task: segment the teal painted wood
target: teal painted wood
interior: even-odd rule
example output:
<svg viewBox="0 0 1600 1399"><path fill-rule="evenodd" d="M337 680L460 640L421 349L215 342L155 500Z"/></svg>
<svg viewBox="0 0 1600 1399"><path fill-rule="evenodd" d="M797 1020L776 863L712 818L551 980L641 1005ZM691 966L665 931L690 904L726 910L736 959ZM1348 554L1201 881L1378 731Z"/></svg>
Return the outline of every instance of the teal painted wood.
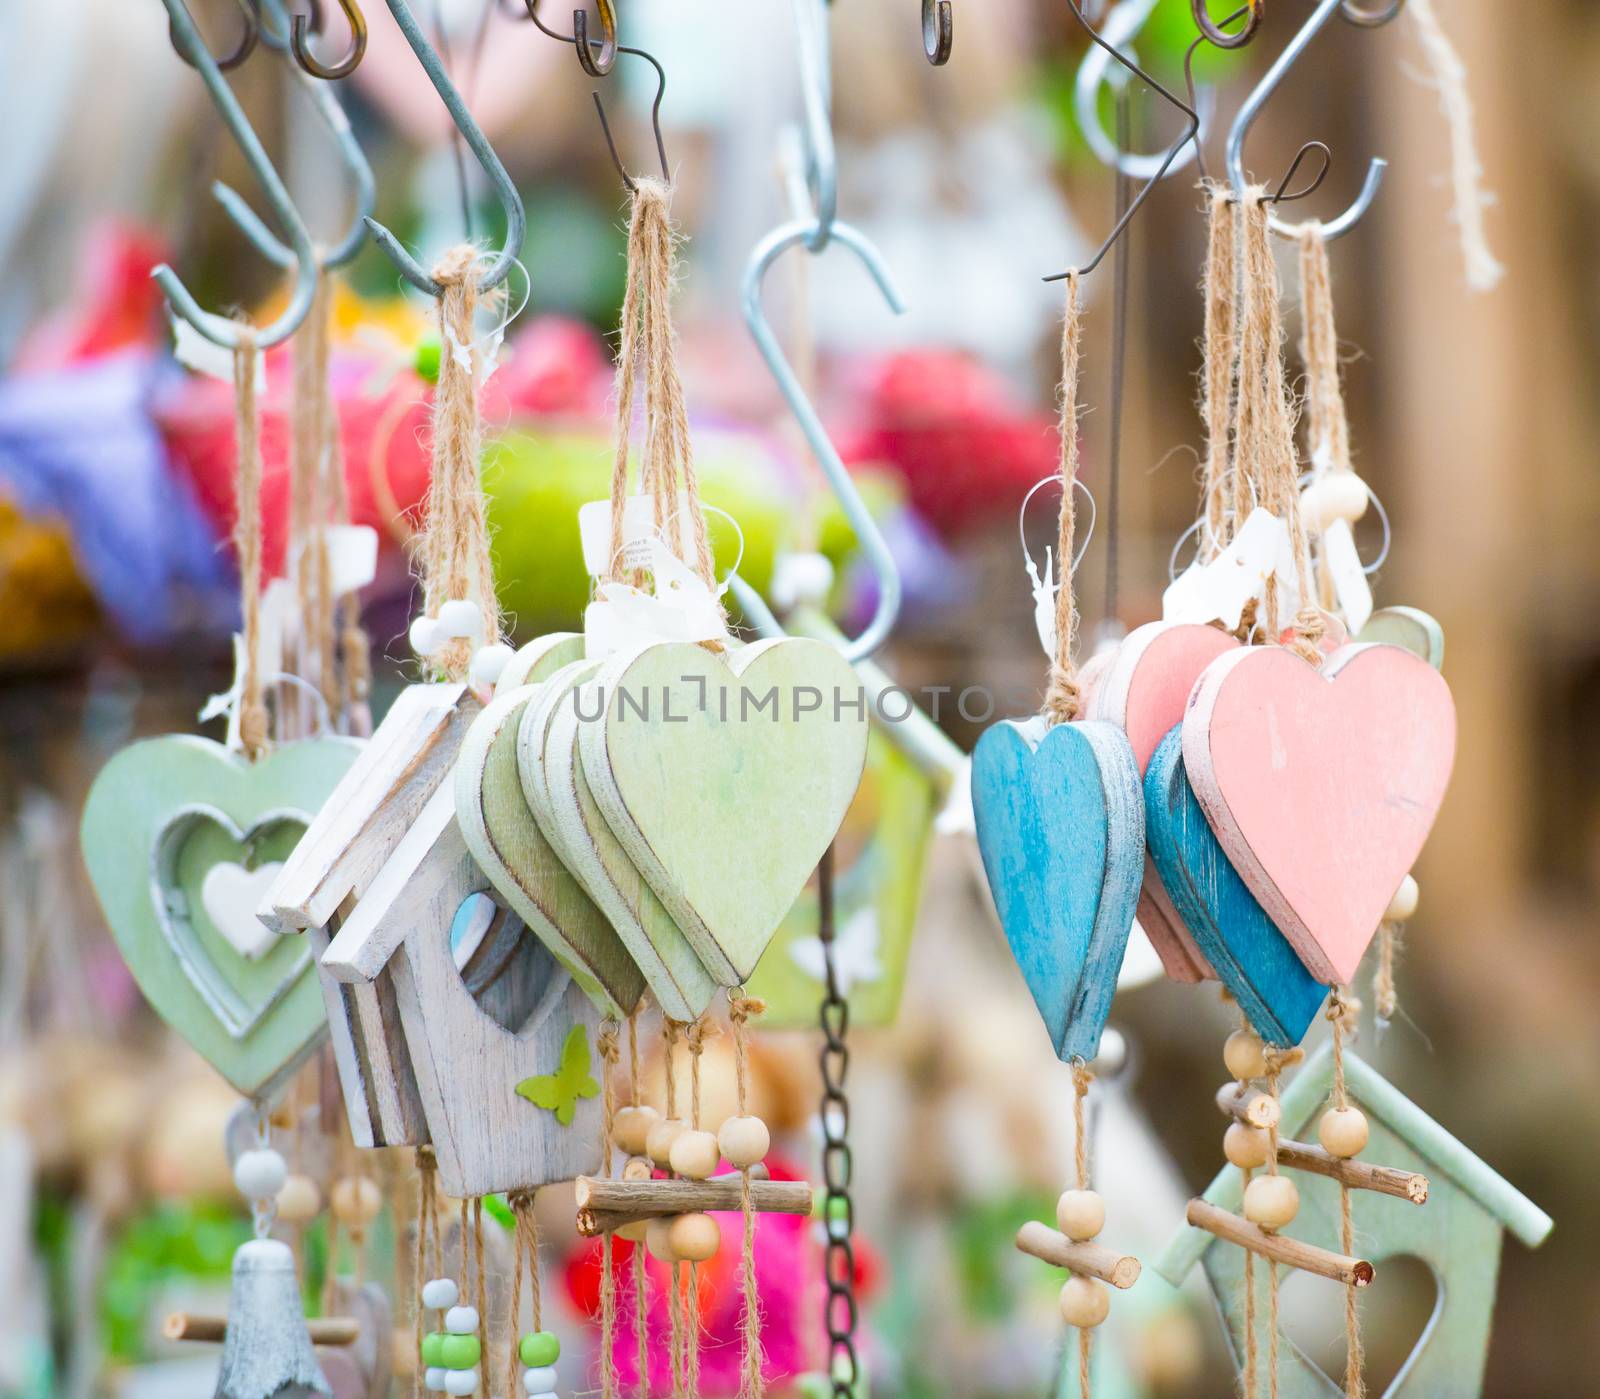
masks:
<svg viewBox="0 0 1600 1399"><path fill-rule="evenodd" d="M1125 734L1114 726L1096 721L1047 727L1041 717L1024 722L1002 721L987 729L973 755L972 792L979 847L1002 928L1060 1058L1095 1057L1131 929L1144 865L1143 803L1137 764Z"/></svg>
<svg viewBox="0 0 1600 1399"><path fill-rule="evenodd" d="M200 895L207 872L222 863L258 867L286 860L313 817L362 750L359 741L343 738L311 739L281 747L255 763L202 736L174 735L135 743L117 754L97 776L85 805L80 834L89 875L114 937L137 983L153 1008L244 1095L271 1098L320 1041L327 1023L309 946L299 937L286 938L255 959L244 957L212 923Z"/></svg>
<svg viewBox="0 0 1600 1399"><path fill-rule="evenodd" d="M1145 777L1146 832L1149 851L1163 885L1203 953L1258 1033L1272 1043L1287 1047L1299 1044L1318 1012L1329 989L1314 978L1235 871L1210 828L1188 782L1183 765L1181 727L1176 725L1158 746Z"/></svg>
<svg viewBox="0 0 1600 1399"><path fill-rule="evenodd" d="M1384 1260L1405 1256L1419 1257L1433 1272L1439 1292L1435 1310L1412 1355L1386 1392L1386 1399L1471 1399L1482 1392L1503 1230L1510 1227L1528 1246L1537 1246L1552 1228L1550 1218L1357 1056L1346 1053L1348 1095L1368 1116L1372 1137L1361 1159L1428 1175L1429 1201L1423 1206L1366 1191L1351 1192L1353 1221L1360 1255L1375 1265L1375 1280L1361 1295L1366 1310L1383 1306ZM1155 1271L1176 1286L1200 1262L1226 1326L1235 1358L1242 1356L1244 1297L1242 1251L1186 1224L1155 1263ZM1326 1044L1311 1059L1283 1095L1282 1135L1307 1140L1331 1092L1332 1057ZM1293 1171L1301 1199L1300 1213L1285 1234L1336 1251L1340 1248L1339 1190L1335 1181ZM1332 1399L1344 1391L1286 1337L1281 1341L1279 1393L1283 1399ZM1217 1176L1204 1198L1225 1209L1238 1211L1242 1194L1240 1172L1230 1167ZM1268 1308L1266 1268L1256 1267L1258 1327ZM1328 1307L1342 1313L1342 1287L1328 1282ZM1263 1339L1259 1397L1269 1394Z"/></svg>

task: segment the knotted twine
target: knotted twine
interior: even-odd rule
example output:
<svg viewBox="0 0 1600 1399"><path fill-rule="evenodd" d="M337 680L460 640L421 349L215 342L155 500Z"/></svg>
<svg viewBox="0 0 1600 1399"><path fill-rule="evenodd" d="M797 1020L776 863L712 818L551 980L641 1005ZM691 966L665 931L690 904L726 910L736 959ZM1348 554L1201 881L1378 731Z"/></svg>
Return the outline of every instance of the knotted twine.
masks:
<svg viewBox="0 0 1600 1399"><path fill-rule="evenodd" d="M632 1247L635 1336L637 1355L639 1393L643 1399L649 1399L650 1387L648 1362L649 1356L647 1323L648 1317L647 1274L645 1264L645 1250L641 1241L635 1240ZM629 1015L629 1054L630 1102L635 1108L642 1105L641 1082L641 1063L638 1034L639 1009Z"/></svg>
<svg viewBox="0 0 1600 1399"><path fill-rule="evenodd" d="M1330 994L1326 1015L1332 1026L1332 1098L1334 1108L1342 1110L1350 1107L1345 1074L1344 1052L1346 1032L1353 1026L1357 1005L1344 998L1343 988L1335 987ZM1356 1283L1347 1284L1345 1314L1346 1342L1345 1399L1362 1399L1366 1392L1364 1377L1364 1353L1360 1330ZM1354 1237L1350 1186L1341 1178L1340 1192L1341 1251L1347 1256L1354 1254Z"/></svg>
<svg viewBox="0 0 1600 1399"><path fill-rule="evenodd" d="M1087 1129L1086 1096L1094 1076L1081 1057L1072 1061L1074 1137L1075 1188L1083 1192L1090 1189L1090 1159ZM1077 1337L1078 1373L1078 1393L1081 1399L1089 1399L1091 1392L1091 1329L1079 1327Z"/></svg>
<svg viewBox="0 0 1600 1399"><path fill-rule="evenodd" d="M239 741L246 756L253 761L264 754L269 744L268 719L260 670L262 531L260 495L262 477L261 426L256 380L259 354L254 328L240 324L234 356L236 471L235 479L236 513L233 540L239 566L244 659L237 700Z"/></svg>
<svg viewBox="0 0 1600 1399"><path fill-rule="evenodd" d="M618 1028L614 1020L606 1019L598 1038L598 1049L602 1067L602 1099L603 1115L600 1152L599 1172L608 1178L613 1174L613 1139L617 1106L615 1072L619 1056ZM613 1270L613 1233L608 1230L602 1236L601 1315L601 1374L603 1399L615 1399L618 1382L613 1348L616 1324L616 1285Z"/></svg>
<svg viewBox="0 0 1600 1399"><path fill-rule="evenodd" d="M1206 452L1202 468L1201 534L1198 543L1198 562L1211 562L1229 543L1237 523L1230 511L1226 495L1230 460L1230 427L1233 419L1236 324L1236 234L1235 203L1225 185L1209 188L1208 244L1203 284L1204 318L1201 382L1201 411L1206 440Z"/></svg>
<svg viewBox="0 0 1600 1399"><path fill-rule="evenodd" d="M1062 371L1059 420L1061 497L1058 530L1056 567L1059 579L1055 612L1055 650L1043 712L1049 726L1077 719L1081 709L1081 692L1072 656L1077 626L1073 571L1075 548L1075 486L1079 468L1078 405L1081 347L1080 275L1074 268L1067 273L1061 347Z"/></svg>
<svg viewBox="0 0 1600 1399"><path fill-rule="evenodd" d="M466 599L478 602L483 623L479 646L495 643L500 630L481 477L482 428L478 397L478 351L474 341L474 316L479 303L477 249L466 243L445 253L431 274L443 289L438 304L442 351L434 403L432 463L425 526L419 540L426 616L436 619L443 602ZM475 646L472 638L452 638L430 661L449 680L462 680L467 676Z"/></svg>
<svg viewBox="0 0 1600 1399"><path fill-rule="evenodd" d="M756 1216L753 1208L750 1167L743 1167L740 1172L742 1225L741 1268L743 1307L741 1327L742 1364L738 1399L762 1399L764 1392L763 1353L754 1246ZM729 1019L733 1029L736 1083L736 1113L743 1118L748 1112L749 1061L748 1022L751 1017L763 1014L767 1008L763 1000L746 996L742 991L730 990L728 994Z"/></svg>
<svg viewBox="0 0 1600 1399"><path fill-rule="evenodd" d="M530 1284L532 1331L542 1331L542 1293L538 1259L539 1235L536 1211L536 1189L509 1194L507 1201L514 1217L513 1246L514 1260L509 1320L510 1341L506 1372L506 1395L515 1397L521 1390L521 1372L519 1325L524 1271L525 1265Z"/></svg>
<svg viewBox="0 0 1600 1399"><path fill-rule="evenodd" d="M1324 227L1313 220L1301 226L1298 236L1302 323L1301 352L1306 374L1306 409L1310 455L1314 477L1352 471L1350 434L1341 380L1327 243ZM1330 610L1336 605L1333 582L1326 558L1317 559L1317 580L1322 606Z"/></svg>

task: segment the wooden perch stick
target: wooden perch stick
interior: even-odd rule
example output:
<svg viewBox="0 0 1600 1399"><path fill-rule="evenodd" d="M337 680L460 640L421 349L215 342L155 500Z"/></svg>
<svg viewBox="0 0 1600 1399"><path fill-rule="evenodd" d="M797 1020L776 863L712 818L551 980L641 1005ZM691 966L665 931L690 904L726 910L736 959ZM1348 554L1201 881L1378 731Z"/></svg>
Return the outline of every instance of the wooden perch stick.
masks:
<svg viewBox="0 0 1600 1399"><path fill-rule="evenodd" d="M1190 1200L1186 1213L1187 1223L1259 1255L1294 1268L1343 1283L1347 1286L1365 1287L1373 1281L1374 1266L1365 1260L1345 1256L1278 1234L1268 1234L1247 1220L1199 1198Z"/></svg>
<svg viewBox="0 0 1600 1399"><path fill-rule="evenodd" d="M170 1341L208 1342L223 1342L226 1332L226 1317L199 1315L178 1311L168 1315L163 1326L163 1336ZM352 1317L307 1318L306 1325L312 1344L326 1346L346 1346L354 1344L360 1336L359 1320Z"/></svg>
<svg viewBox="0 0 1600 1399"><path fill-rule="evenodd" d="M742 1202L742 1182L738 1176L727 1176L701 1181L673 1179L641 1181L613 1180L579 1177L575 1185L579 1232L588 1238L612 1231L621 1224L693 1212L716 1211L739 1212ZM751 1181L752 1210L759 1213L810 1214L813 1207L813 1190L807 1181Z"/></svg>
<svg viewBox="0 0 1600 1399"><path fill-rule="evenodd" d="M1407 1200L1419 1206L1427 1202L1430 1182L1426 1176L1401 1169L1335 1157L1316 1145L1280 1140L1277 1159L1280 1165L1326 1176L1350 1188L1367 1190Z"/></svg>
<svg viewBox="0 0 1600 1399"><path fill-rule="evenodd" d="M1075 1242L1038 1221L1029 1221L1019 1228L1015 1243L1019 1250L1054 1266L1092 1277L1121 1289L1131 1288L1140 1275L1141 1267L1138 1259L1092 1242Z"/></svg>
<svg viewBox="0 0 1600 1399"><path fill-rule="evenodd" d="M1232 1081L1219 1089L1216 1095L1217 1106L1222 1113L1248 1126L1263 1129L1274 1127L1279 1121L1281 1110L1278 1100L1269 1095Z"/></svg>

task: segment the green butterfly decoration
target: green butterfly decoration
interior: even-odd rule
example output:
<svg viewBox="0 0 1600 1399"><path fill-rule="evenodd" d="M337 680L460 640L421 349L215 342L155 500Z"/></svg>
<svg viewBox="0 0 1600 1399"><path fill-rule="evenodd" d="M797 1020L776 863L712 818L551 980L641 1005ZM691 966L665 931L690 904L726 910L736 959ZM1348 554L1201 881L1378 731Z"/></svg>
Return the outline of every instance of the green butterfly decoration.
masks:
<svg viewBox="0 0 1600 1399"><path fill-rule="evenodd" d="M599 1082L590 1074L590 1054L586 1025L576 1024L569 1032L563 1047L560 1066L556 1074L533 1076L516 1085L515 1092L540 1108L554 1112L558 1122L567 1127L573 1121L579 1100L598 1097L601 1090Z"/></svg>

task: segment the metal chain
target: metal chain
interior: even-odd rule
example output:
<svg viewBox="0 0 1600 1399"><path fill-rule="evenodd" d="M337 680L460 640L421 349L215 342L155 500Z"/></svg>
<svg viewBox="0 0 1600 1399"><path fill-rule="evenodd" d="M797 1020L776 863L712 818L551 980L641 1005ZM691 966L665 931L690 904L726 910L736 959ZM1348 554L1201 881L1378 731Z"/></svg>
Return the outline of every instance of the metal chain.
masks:
<svg viewBox="0 0 1600 1399"><path fill-rule="evenodd" d="M849 1104L844 1088L850 1060L846 1039L849 1022L849 1002L840 992L835 966L834 853L831 845L818 865L819 936L824 956L826 987L819 1017L825 1041L820 1056L823 1090L820 1115L823 1137L822 1165L825 1190L823 1216L825 1233L824 1272L827 1294L824 1318L828 1336L828 1372L834 1399L853 1399L860 1372L855 1343L858 1321L853 1243L854 1209L850 1190L854 1164L848 1140Z"/></svg>

